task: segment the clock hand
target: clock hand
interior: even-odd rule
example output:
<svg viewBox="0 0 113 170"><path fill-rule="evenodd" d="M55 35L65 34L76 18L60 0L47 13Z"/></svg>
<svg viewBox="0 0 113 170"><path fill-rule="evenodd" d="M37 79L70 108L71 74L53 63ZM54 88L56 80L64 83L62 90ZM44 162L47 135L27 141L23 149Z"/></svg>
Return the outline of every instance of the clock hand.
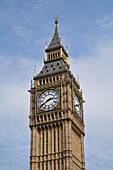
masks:
<svg viewBox="0 0 113 170"><path fill-rule="evenodd" d="M49 98L44 104L53 99L55 98Z"/></svg>
<svg viewBox="0 0 113 170"><path fill-rule="evenodd" d="M49 101L55 98L50 98L46 100L40 107L41 107Z"/></svg>

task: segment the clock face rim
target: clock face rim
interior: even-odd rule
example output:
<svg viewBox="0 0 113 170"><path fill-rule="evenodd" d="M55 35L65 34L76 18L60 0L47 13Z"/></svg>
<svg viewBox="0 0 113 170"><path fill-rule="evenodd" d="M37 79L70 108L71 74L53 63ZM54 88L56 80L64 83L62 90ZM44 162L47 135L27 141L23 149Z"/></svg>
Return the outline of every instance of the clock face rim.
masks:
<svg viewBox="0 0 113 170"><path fill-rule="evenodd" d="M41 110L45 111L49 111L55 108L58 104L60 100L60 96L59 92L55 89L50 89L43 91L40 95L38 99L38 105ZM42 103L41 101L42 99ZM43 106L45 107L42 107Z"/></svg>
<svg viewBox="0 0 113 170"><path fill-rule="evenodd" d="M77 97L76 93L74 93L73 104L74 102L74 107L78 116L80 117L81 115L81 106L78 96ZM75 104L75 101L77 101L77 104Z"/></svg>

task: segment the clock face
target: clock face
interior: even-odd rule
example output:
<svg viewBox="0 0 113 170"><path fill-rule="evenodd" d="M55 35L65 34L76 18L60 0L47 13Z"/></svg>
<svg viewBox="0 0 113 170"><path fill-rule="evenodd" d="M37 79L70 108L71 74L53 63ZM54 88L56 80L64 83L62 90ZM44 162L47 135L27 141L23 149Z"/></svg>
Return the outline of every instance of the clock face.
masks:
<svg viewBox="0 0 113 170"><path fill-rule="evenodd" d="M80 115L81 117L81 109L80 102L77 96L76 95L75 93L74 96L74 106L76 111L79 117Z"/></svg>
<svg viewBox="0 0 113 170"><path fill-rule="evenodd" d="M50 110L57 106L57 105L59 101L59 93L55 90L47 90L43 92L40 96L38 102L39 107L43 110Z"/></svg>

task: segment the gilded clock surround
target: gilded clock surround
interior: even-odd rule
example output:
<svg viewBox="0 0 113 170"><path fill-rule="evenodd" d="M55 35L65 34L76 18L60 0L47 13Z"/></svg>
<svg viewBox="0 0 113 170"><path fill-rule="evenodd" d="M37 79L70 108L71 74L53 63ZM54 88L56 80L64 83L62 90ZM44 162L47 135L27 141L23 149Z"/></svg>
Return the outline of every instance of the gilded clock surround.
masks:
<svg viewBox="0 0 113 170"><path fill-rule="evenodd" d="M83 119L83 107L82 102L83 104L82 98L79 96L78 95L74 89L73 91L73 105L72 103L73 107L73 111L76 112L76 113L78 116L79 117L82 119ZM78 115L74 105L74 95L76 95L78 99L80 104L80 108L81 112L80 116Z"/></svg>
<svg viewBox="0 0 113 170"><path fill-rule="evenodd" d="M29 90L30 94L30 107L29 126L31 131L30 144L30 165L29 169L32 170L85 170L84 142L84 138L85 134L84 129L84 120L83 103L82 90L80 90L80 85L76 79L71 72L70 67L68 61L68 53L65 49L61 41L58 31L58 25L57 17L56 15L55 25L55 29L54 34L50 43L45 49L46 57L44 61L44 65L39 73L35 75L33 79L34 80L33 84L31 81L31 89ZM38 106L38 102L40 95L44 92L50 89L55 90L59 93L60 99L59 97L59 102L57 106L51 110L43 110ZM73 101L75 92L79 99L81 107L81 116L79 117L76 112Z"/></svg>
<svg viewBox="0 0 113 170"><path fill-rule="evenodd" d="M38 97L36 97L37 108L37 110L38 108L37 113L39 113L44 111L47 112L51 110L45 110L41 109L39 105L38 105L39 96L40 98L41 94L48 90L56 90L58 92L59 96L59 101L57 105L53 108L52 107L51 112L53 110L57 110L61 108L61 99L60 90L60 86L54 86L46 89L42 89L39 91L37 91L38 94L37 95Z"/></svg>

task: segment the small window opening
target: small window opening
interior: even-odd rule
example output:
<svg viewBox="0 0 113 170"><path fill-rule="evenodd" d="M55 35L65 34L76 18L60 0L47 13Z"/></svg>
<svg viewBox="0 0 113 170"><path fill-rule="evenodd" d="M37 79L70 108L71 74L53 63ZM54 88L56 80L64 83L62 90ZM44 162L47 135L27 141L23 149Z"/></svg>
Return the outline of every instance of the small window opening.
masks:
<svg viewBox="0 0 113 170"><path fill-rule="evenodd" d="M48 83L48 78L46 78L46 82Z"/></svg>
<svg viewBox="0 0 113 170"><path fill-rule="evenodd" d="M38 115L37 120L39 123L39 117Z"/></svg>
<svg viewBox="0 0 113 170"><path fill-rule="evenodd" d="M48 55L48 60L50 60L50 55Z"/></svg>
<svg viewBox="0 0 113 170"><path fill-rule="evenodd" d="M51 61L52 59L52 53L51 55Z"/></svg>
<svg viewBox="0 0 113 170"><path fill-rule="evenodd" d="M55 57L54 52L53 54L53 60Z"/></svg>
<svg viewBox="0 0 113 170"><path fill-rule="evenodd" d="M52 82L52 78L50 76L50 82Z"/></svg>
<svg viewBox="0 0 113 170"><path fill-rule="evenodd" d="M54 121L54 115L52 113L52 118Z"/></svg>
<svg viewBox="0 0 113 170"><path fill-rule="evenodd" d="M59 112L59 117L62 118L61 112Z"/></svg>
<svg viewBox="0 0 113 170"><path fill-rule="evenodd" d="M46 115L44 115L44 119L47 120Z"/></svg>
<svg viewBox="0 0 113 170"><path fill-rule="evenodd" d="M58 51L58 57L60 57L60 53Z"/></svg>
<svg viewBox="0 0 113 170"><path fill-rule="evenodd" d="M42 85L42 81L40 79L40 85Z"/></svg>
<svg viewBox="0 0 113 170"><path fill-rule="evenodd" d="M56 54L56 59L57 57L57 52Z"/></svg>
<svg viewBox="0 0 113 170"><path fill-rule="evenodd" d="M45 84L45 79L43 79L43 84Z"/></svg>
<svg viewBox="0 0 113 170"><path fill-rule="evenodd" d="M57 80L59 80L59 77L57 75Z"/></svg>
<svg viewBox="0 0 113 170"><path fill-rule="evenodd" d="M55 77L53 77L53 81L55 81Z"/></svg>

